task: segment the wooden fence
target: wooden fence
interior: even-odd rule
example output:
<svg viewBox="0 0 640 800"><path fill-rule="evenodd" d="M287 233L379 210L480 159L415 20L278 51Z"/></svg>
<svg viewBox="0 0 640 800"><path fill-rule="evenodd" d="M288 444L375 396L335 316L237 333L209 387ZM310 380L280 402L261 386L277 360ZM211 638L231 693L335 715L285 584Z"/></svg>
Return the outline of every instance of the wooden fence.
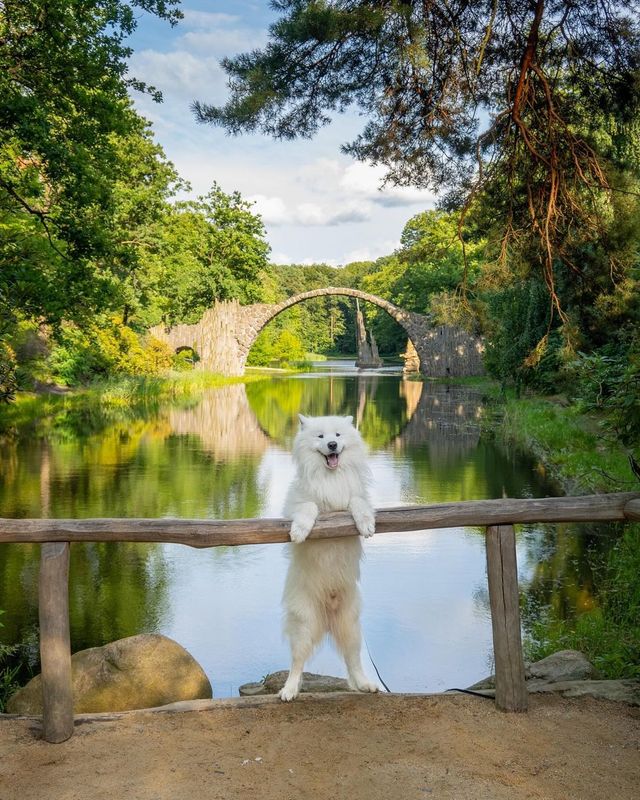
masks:
<svg viewBox="0 0 640 800"><path fill-rule="evenodd" d="M63 742L71 736L74 729L68 597L70 542L116 541L178 543L200 548L287 542L290 523L283 519L210 520L121 518L117 519L0 519L0 543L42 543L39 583L40 644L43 693L43 736L49 742ZM522 651L514 524L552 522L640 521L640 493L618 493L605 495L532 499L503 499L384 509L377 512L376 533L391 533L468 526L486 528L487 567L495 662L495 704L503 711L526 711L528 702ZM357 534L351 515L341 512L321 516L312 531L311 538L332 538Z"/></svg>

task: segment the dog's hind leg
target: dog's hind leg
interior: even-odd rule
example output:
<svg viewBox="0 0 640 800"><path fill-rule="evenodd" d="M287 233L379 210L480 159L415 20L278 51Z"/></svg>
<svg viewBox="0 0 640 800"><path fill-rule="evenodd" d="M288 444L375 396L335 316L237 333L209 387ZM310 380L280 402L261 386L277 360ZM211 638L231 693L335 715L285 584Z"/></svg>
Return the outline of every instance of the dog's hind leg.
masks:
<svg viewBox="0 0 640 800"><path fill-rule="evenodd" d="M297 613L287 614L286 630L289 636L291 648L291 665L288 677L279 694L280 699L287 702L296 698L300 691L304 666L306 662L311 656L322 635L318 627L317 622L311 615L307 618Z"/></svg>
<svg viewBox="0 0 640 800"><path fill-rule="evenodd" d="M359 618L359 598L357 595L343 602L334 610L330 623L331 634L345 661L348 673L350 686L360 692L379 692L379 687L368 678L363 669L360 656L361 646L361 638Z"/></svg>

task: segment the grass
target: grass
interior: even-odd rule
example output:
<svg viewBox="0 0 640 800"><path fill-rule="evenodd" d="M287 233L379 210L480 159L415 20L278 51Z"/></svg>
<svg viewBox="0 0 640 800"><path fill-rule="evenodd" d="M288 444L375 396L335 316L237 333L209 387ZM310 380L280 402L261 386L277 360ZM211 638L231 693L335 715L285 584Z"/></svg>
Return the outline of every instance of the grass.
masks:
<svg viewBox="0 0 640 800"><path fill-rule="evenodd" d="M194 396L207 389L260 379L260 375L229 377L207 372L181 372L169 373L164 376L132 376L93 383L81 393L85 396L95 398L102 406L124 406L152 401L182 399Z"/></svg>
<svg viewBox="0 0 640 800"><path fill-rule="evenodd" d="M535 454L547 468L551 477L561 483L569 493L631 491L638 486L631 471L627 455L622 446L606 437L601 430L598 418L580 413L576 408L556 399L533 397L516 398L507 396L499 405L500 436Z"/></svg>
<svg viewBox="0 0 640 800"><path fill-rule="evenodd" d="M488 389L490 414L484 424L494 435L536 455L548 472L570 494L640 490L640 485L633 477L624 448L605 436L598 417L582 413L563 399L534 396L517 397L501 394L497 384ZM526 657L533 662L561 649L574 649L582 652L599 671L603 678L640 678L640 528L640 524L625 524L622 534L598 568L597 606L572 618L562 618L550 608L537 609L538 620L529 629L525 645Z"/></svg>

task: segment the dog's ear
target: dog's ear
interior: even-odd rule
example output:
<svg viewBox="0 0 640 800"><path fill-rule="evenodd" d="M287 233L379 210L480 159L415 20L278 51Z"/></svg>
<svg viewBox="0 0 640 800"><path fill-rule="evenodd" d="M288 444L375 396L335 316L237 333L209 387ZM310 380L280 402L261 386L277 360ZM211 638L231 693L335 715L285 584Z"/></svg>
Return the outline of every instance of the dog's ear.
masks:
<svg viewBox="0 0 640 800"><path fill-rule="evenodd" d="M346 420L347 424L352 424L353 422L353 416L351 415L347 416L345 416L344 419Z"/></svg>
<svg viewBox="0 0 640 800"><path fill-rule="evenodd" d="M301 414L298 414L298 418L300 423L301 428L304 428L308 421L308 418Z"/></svg>

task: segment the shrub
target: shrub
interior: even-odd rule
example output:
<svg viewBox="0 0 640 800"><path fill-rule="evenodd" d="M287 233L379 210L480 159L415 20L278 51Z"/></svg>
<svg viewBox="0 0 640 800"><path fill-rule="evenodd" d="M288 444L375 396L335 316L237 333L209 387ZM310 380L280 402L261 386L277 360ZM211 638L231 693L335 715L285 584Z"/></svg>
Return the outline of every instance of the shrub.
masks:
<svg viewBox="0 0 640 800"><path fill-rule="evenodd" d="M131 328L112 318L82 329L69 323L63 325L49 359L50 368L59 380L68 385L76 385L86 383L96 377L140 375L154 375L172 368L174 363L174 355L168 346L151 335L143 339Z"/></svg>
<svg viewBox="0 0 640 800"><path fill-rule="evenodd" d="M15 354L13 350L7 343L0 341L0 402L9 402L14 399L17 388L17 366Z"/></svg>
<svg viewBox="0 0 640 800"><path fill-rule="evenodd" d="M530 386L544 392L554 391L558 375L562 342L559 330L549 331L549 301L546 289L539 281L529 280L485 297L488 318L487 323L488 331L485 364L488 373L500 381L503 386L513 382L518 392L524 386Z"/></svg>
<svg viewBox="0 0 640 800"><path fill-rule="evenodd" d="M575 380L575 392L582 410L599 412L603 414L604 427L608 430L632 452L638 454L640 439L640 332L634 331L620 342L610 344L591 354L580 353L571 366Z"/></svg>

